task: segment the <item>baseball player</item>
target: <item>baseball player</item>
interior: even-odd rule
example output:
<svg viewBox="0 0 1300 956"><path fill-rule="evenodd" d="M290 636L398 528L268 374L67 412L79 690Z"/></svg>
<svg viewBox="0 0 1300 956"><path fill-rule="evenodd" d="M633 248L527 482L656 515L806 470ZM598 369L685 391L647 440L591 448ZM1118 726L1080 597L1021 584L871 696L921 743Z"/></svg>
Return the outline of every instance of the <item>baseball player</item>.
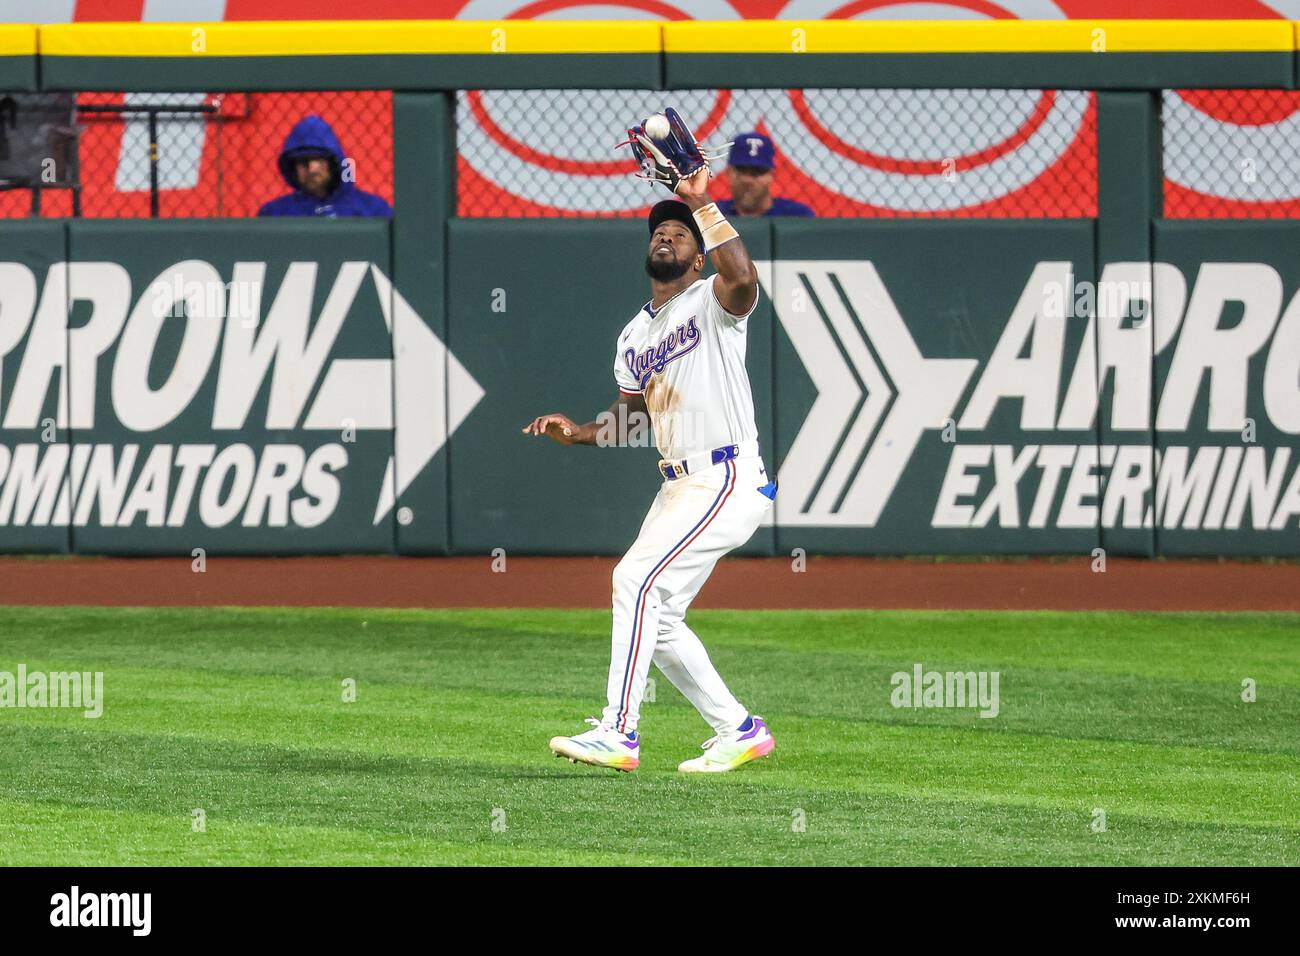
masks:
<svg viewBox="0 0 1300 956"><path fill-rule="evenodd" d="M639 766L639 708L652 661L696 708L715 732L699 756L678 765L681 772L726 772L771 752L776 742L761 717L752 714L734 696L715 669L701 641L684 620L687 609L720 558L749 539L773 505L776 487L769 479L759 452L751 389L745 365L747 327L760 295L756 269L736 231L708 197L709 168L693 137L671 109L628 131L647 177L666 184L679 198L659 202L649 213L650 241L645 265L653 296L622 330L617 342L613 372L620 394L608 411L608 420L627 421L637 412L648 414L660 455L659 469L664 479L634 543L613 572L612 648L605 711L587 732L550 740L550 750L573 761L630 772ZM540 416L522 429L525 434L548 437L562 445L603 444L601 420L580 425L559 413ZM705 258L711 260L717 273L704 278Z"/></svg>

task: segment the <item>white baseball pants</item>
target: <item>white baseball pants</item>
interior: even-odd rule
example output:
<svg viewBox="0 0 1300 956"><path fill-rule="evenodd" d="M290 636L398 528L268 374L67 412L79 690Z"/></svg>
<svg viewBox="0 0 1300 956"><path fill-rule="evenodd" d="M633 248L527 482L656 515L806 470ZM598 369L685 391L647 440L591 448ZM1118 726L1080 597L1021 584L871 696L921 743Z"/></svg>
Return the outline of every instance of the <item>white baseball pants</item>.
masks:
<svg viewBox="0 0 1300 956"><path fill-rule="evenodd" d="M749 539L773 504L772 489L760 456L730 460L679 479L664 482L644 520L636 541L613 571L612 652L603 720L625 734L636 729L649 669L652 661L719 734L735 729L749 715L719 676L700 640L684 621L685 613L721 557Z"/></svg>

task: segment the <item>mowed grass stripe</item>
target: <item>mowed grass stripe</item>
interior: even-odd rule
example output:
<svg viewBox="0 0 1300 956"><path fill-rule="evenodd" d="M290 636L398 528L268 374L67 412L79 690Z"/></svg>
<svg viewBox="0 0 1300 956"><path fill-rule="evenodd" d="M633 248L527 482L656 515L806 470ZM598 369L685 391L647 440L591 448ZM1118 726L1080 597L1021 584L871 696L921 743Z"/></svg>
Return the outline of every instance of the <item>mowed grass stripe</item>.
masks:
<svg viewBox="0 0 1300 956"><path fill-rule="evenodd" d="M13 852L38 855L39 834L24 825L24 807L173 817L178 792L205 791L226 819L256 826L394 830L390 817L414 807L416 823L397 827L400 848L374 862L502 861L502 847L518 846L521 863L603 858L611 862L927 862L907 858L908 840L946 848L946 862L1252 862L1231 856L1233 848L1273 862L1297 860L1296 693L1277 677L1295 668L1295 615L1185 616L1135 615L1134 637L1099 652L1082 632L1065 640L1076 666L1049 666L1044 628L1062 617L1033 615L720 612L692 617L737 693L771 718L781 743L773 759L721 779L681 778L673 769L710 732L661 676L646 712L642 769L630 779L552 761L544 747L550 734L574 732L605 681L605 622L598 612L463 612L37 609L16 622L6 608L0 621L0 668L106 670L106 715L96 722L65 711L0 711L0 767L19 802L0 812L0 830L25 833ZM938 670L987 668L990 642L1006 660L1000 716L982 721L970 711L895 709L889 705L889 673L918 661ZM1244 660L1260 684L1259 702L1242 704L1232 671ZM1150 651L1173 644L1185 652L1162 660L1159 678L1135 673ZM590 802L612 800L595 831L575 822ZM535 823L495 833L488 819L494 808ZM133 851L128 825L119 845L99 849L118 861ZM1108 813L1109 832L1093 834L1087 824L1097 806ZM357 703L340 700L344 675L358 679ZM229 850L230 860L261 859L262 846ZM321 847L318 863L349 859L343 850ZM797 810L824 828L792 829ZM142 819L139 846L150 847L151 824ZM769 833L774 819L796 842ZM246 841L266 840L265 831L248 830Z"/></svg>
<svg viewBox="0 0 1300 956"><path fill-rule="evenodd" d="M1189 821L1296 827L1296 796L1287 781L1294 779L1298 761L1288 756L999 733L973 728L867 725L821 719L786 718L779 726L779 756L717 784L741 780L769 788L808 786L836 793L887 793L929 799L957 796L965 800L1079 809L1121 805L1129 812ZM530 702L459 694L457 699L443 699L432 714L408 700L397 709L347 710L332 715L303 709L287 714L265 703L210 713L168 709L112 727L104 718L51 728L38 710L24 713L22 723L0 728L15 738L0 756L0 767L20 781L26 760L97 737L110 742L101 744L115 774L123 757L156 741L174 739L196 752L227 745L294 755L308 750L345 764L377 759L439 760L495 766L503 770L550 772L558 766L543 745L551 734L570 730ZM696 752L698 718L683 707L656 714L657 733L644 743L640 779L654 772L674 775L677 762ZM114 777L99 785L119 786ZM586 767L569 772L591 774Z"/></svg>
<svg viewBox="0 0 1300 956"><path fill-rule="evenodd" d="M1232 684L1208 685L1012 669L1003 673L997 718L977 718L978 709L920 709L892 707L890 673L907 665L839 667L815 657L771 652L743 653L727 648L713 655L745 700L762 700L768 716L824 718L839 722L958 727L994 734L1020 734L1275 753L1300 754L1300 692L1281 689L1265 693L1264 700L1245 705ZM85 726L152 732L165 723L171 731L207 734L215 713L254 732L273 726L276 735L337 733L337 743L369 749L371 740L390 739L412 745L443 711L455 711L482 695L501 703L486 710L517 710L526 697L529 712L560 721L554 732L566 732L578 713L592 709L590 688L599 687L604 676L595 650L576 645L569 656L582 662L581 673L564 676L568 686L546 694L547 682L530 675L479 676L430 671L423 685L358 676L359 701L344 705L339 676L311 678L138 667L111 667L105 692L112 702L108 714ZM646 704L646 731L655 736L655 711L689 707L662 675L657 675L655 704ZM395 710L403 726L359 730L355 724L360 715ZM81 721L78 710L60 714L34 710L12 712L16 721ZM84 666L73 658L23 660L29 670L52 671ZM0 670L17 670L17 660L0 657ZM338 718L338 723L320 724L322 717ZM501 688L480 688L485 679ZM967 670L969 661L949 663ZM821 677L836 674L829 686Z"/></svg>
<svg viewBox="0 0 1300 956"><path fill-rule="evenodd" d="M692 611L691 621L709 645L840 653L869 660L939 662L941 658L971 658L989 666L1014 664L1044 670L1070 670L1216 683L1253 670L1268 674L1270 686L1300 689L1300 613L967 612L949 611L713 611ZM606 611L216 608L57 608L15 607L0 610L0 653L48 657L65 651L79 658L129 664L146 648L153 663L187 666L201 660L210 669L285 674L330 672L362 651L371 666L423 680L424 668L451 654L473 651L477 662L512 664L522 654L539 654L543 663L570 650L553 639L583 636L608 641L609 617ZM304 631L313 634L312 655L301 654Z"/></svg>
<svg viewBox="0 0 1300 956"><path fill-rule="evenodd" d="M1294 833L1236 824L1188 824L1109 809L1105 833L1091 832L1091 808L1042 808L876 794L845 795L804 787L766 788L740 776L704 781L663 774L630 777L501 767L436 759L373 758L277 748L209 745L197 753L176 739L125 738L105 750L105 735L60 739L57 758L46 765L47 798L0 801L0 834L7 864L139 862L357 862L368 833L375 837L370 862L508 862L517 850L520 862L564 861L568 856L598 854L605 862L812 863L1140 863L1225 861L1282 864L1296 860ZM112 788L91 786L83 775L85 762L112 757ZM204 809L207 833L191 832L193 808ZM303 830L320 835L314 856L309 856ZM217 835L216 855L201 842ZM92 828L106 820L114 826L99 832Z"/></svg>
<svg viewBox="0 0 1300 956"><path fill-rule="evenodd" d="M194 830L193 808L172 814L113 811L76 806L0 800L0 837L9 849L0 860L5 865L155 866L160 865L210 866L227 865L274 866L333 865L337 866L422 865L611 865L610 853L560 847L533 848L515 841L480 838L451 843L422 835L340 827L274 824L218 815L204 819L204 830ZM685 865L690 861L663 856L641 855L627 862L645 865Z"/></svg>
<svg viewBox="0 0 1300 956"><path fill-rule="evenodd" d="M971 708L894 708L890 675L914 672L914 661L764 647L738 648L720 628L711 654L740 698L775 720L797 716L880 723L970 727L982 731L1300 754L1300 689L1276 686L1270 671L1255 669L1258 700L1243 703L1240 683L1228 665L1219 681L1203 682L1000 664L998 717L981 720ZM262 712L243 715L252 723L279 722L295 714L316 720L313 709L354 715L380 690L421 720L439 707L439 695L455 692L531 700L537 713L555 716L563 731L597 706L605 675L605 638L570 634L546 637L543 648L510 648L529 641L506 636L474 641L447 624L425 630L406 664L374 660L373 644L383 642L381 626L344 648L318 652L314 637L299 635L296 667L279 671L265 665L251 671L224 665L241 657L240 649L228 647L216 653L198 647L188 668L172 666L179 654L155 652L152 644L136 643L130 653L105 654L49 644L60 656L17 657L0 641L0 669L16 670L19 661L39 670L106 668L107 693L114 703L108 721L143 708L146 720L158 719L162 704L192 705L199 713L190 720L208 724L212 709L242 705ZM984 658L928 655L924 667L969 672L988 666ZM661 675L656 675L657 705L647 705L647 718L662 707L687 706ZM356 680L360 704L342 704L343 679ZM312 654L302 654L303 641L312 642ZM644 729L654 735L653 718Z"/></svg>

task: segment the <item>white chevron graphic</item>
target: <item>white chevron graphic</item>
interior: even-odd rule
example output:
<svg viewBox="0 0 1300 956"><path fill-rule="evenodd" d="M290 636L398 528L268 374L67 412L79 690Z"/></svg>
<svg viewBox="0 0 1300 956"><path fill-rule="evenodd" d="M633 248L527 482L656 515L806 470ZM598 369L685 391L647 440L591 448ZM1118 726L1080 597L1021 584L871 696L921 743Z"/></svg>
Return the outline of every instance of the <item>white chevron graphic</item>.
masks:
<svg viewBox="0 0 1300 956"><path fill-rule="evenodd" d="M780 261L760 270L780 322L819 393L781 465L775 521L782 526L872 527L876 523L925 430L941 428L952 413L965 386L979 363L974 359L927 359L921 354L872 263L859 260Z"/></svg>
<svg viewBox="0 0 1300 956"><path fill-rule="evenodd" d="M303 426L307 429L338 430L340 420L350 419L357 429L394 430L394 455L389 457L372 522L377 525L393 507L396 497L403 493L485 395L485 391L396 289L386 275L372 263L346 263L335 286L342 288L336 301L332 293L325 310L336 307L347 313L367 265L377 291L382 314L393 340L393 359L337 359L332 363Z"/></svg>

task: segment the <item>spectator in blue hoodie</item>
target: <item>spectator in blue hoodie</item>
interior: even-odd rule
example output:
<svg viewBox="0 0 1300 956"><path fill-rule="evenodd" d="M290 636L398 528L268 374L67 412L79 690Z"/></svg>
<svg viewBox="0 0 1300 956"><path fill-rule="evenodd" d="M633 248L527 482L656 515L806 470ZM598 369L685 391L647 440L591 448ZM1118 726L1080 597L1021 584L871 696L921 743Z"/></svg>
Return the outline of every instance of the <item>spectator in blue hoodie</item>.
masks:
<svg viewBox="0 0 1300 956"><path fill-rule="evenodd" d="M319 216L331 218L358 216L392 217L392 209L383 198L359 189L344 173L345 154L336 135L328 123L318 115L308 115L297 122L286 139L277 163L283 177L293 192L264 204L259 211L258 216Z"/></svg>

